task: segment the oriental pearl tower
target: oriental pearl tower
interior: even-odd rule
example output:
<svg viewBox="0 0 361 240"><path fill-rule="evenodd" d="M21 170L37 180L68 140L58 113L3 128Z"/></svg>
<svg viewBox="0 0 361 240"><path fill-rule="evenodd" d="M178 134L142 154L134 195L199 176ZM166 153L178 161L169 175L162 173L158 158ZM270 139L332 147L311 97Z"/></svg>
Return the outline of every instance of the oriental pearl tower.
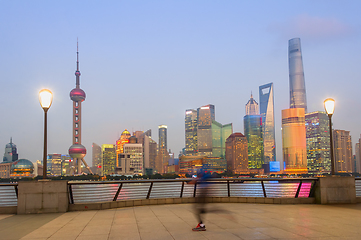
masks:
<svg viewBox="0 0 361 240"><path fill-rule="evenodd" d="M70 93L70 97L73 102L73 145L69 149L69 154L75 162L77 166L77 174L81 174L81 161L87 167L91 173L91 171L87 164L84 160L84 156L86 155L86 149L81 143L81 104L85 99L86 95L84 91L80 87L80 78L79 63L78 42L77 45L77 69L75 73L76 79L76 86Z"/></svg>

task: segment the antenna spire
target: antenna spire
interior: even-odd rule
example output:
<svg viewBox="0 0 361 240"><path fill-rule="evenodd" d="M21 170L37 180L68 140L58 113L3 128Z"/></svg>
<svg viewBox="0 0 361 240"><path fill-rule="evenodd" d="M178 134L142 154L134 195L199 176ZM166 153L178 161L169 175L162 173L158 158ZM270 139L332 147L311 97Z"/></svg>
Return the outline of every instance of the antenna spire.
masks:
<svg viewBox="0 0 361 240"><path fill-rule="evenodd" d="M77 63L77 69L75 73L76 77L76 88L80 88L80 74L81 76L79 69L79 59L78 44L78 37L77 40L77 60L76 65Z"/></svg>

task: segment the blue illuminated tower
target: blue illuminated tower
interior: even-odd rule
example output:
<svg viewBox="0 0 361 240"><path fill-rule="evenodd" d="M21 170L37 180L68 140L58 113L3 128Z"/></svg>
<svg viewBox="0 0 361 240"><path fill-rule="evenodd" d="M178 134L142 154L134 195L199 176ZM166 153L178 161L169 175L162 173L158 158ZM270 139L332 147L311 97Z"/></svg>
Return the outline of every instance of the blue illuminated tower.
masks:
<svg viewBox="0 0 361 240"><path fill-rule="evenodd" d="M262 127L264 147L264 159L266 164L272 161L276 161L275 145L275 131L274 108L274 96L273 83L269 83L259 87L260 107L260 114L262 118Z"/></svg>

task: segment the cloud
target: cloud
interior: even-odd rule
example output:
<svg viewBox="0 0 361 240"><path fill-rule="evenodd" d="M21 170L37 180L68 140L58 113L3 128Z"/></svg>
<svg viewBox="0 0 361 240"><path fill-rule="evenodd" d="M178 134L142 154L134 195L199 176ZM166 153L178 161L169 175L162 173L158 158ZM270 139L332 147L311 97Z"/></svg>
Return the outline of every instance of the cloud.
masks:
<svg viewBox="0 0 361 240"><path fill-rule="evenodd" d="M342 22L335 18L325 18L314 16L310 16L306 14L296 16L288 21L289 22L271 24L269 27L270 31L274 32L284 37L291 38L296 37L307 38L315 40L324 40L328 38L337 38L344 37L350 35L353 31L352 27Z"/></svg>

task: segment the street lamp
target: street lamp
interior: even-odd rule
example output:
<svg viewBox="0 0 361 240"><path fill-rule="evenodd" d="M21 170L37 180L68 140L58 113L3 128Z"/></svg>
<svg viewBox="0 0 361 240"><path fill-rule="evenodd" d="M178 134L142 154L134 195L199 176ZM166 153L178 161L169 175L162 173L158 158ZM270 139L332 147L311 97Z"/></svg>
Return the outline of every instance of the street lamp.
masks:
<svg viewBox="0 0 361 240"><path fill-rule="evenodd" d="M335 104L335 100L331 98L329 98L324 101L324 106L329 118L329 123L330 141L331 160L331 174L334 175L335 175L334 157L333 142L332 124L332 120L331 119L334 112Z"/></svg>
<svg viewBox="0 0 361 240"><path fill-rule="evenodd" d="M51 91L47 89L42 89L39 93L39 101L44 111L44 143L43 162L43 179L46 179L47 175L47 112L49 109L52 103L53 95Z"/></svg>

